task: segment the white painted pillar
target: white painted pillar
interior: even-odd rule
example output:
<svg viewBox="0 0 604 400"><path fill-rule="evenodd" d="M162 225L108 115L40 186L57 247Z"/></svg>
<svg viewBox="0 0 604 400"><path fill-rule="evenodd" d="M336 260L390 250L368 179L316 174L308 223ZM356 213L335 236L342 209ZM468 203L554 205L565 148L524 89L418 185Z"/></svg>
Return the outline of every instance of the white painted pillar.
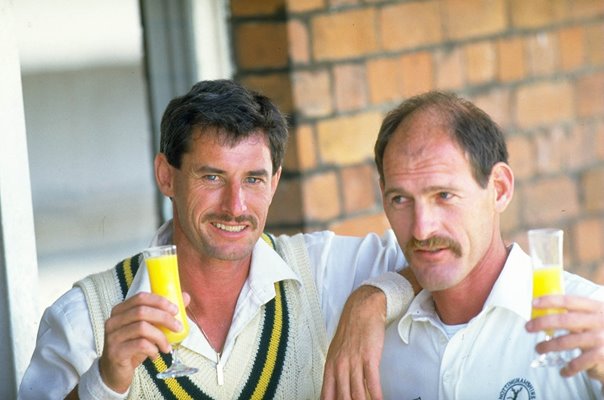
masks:
<svg viewBox="0 0 604 400"><path fill-rule="evenodd" d="M37 294L38 290L37 263L27 147L19 59L12 10L13 0L0 0L0 358L4 367L0 376L0 399L14 399L22 376L29 362L35 343L39 316Z"/></svg>

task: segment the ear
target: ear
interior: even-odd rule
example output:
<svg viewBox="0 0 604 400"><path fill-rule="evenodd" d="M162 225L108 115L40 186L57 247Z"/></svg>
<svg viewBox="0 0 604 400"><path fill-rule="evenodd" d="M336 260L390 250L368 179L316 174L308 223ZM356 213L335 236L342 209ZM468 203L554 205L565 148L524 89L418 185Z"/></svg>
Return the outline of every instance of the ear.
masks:
<svg viewBox="0 0 604 400"><path fill-rule="evenodd" d="M512 171L508 164L500 162L493 167L491 177L495 192L495 208L500 214L506 209L512 198L514 193L514 176Z"/></svg>
<svg viewBox="0 0 604 400"><path fill-rule="evenodd" d="M274 196L275 193L279 182L282 171L282 167L279 167L277 171L271 178L271 197Z"/></svg>
<svg viewBox="0 0 604 400"><path fill-rule="evenodd" d="M173 181L174 177L173 172L173 167L169 163L164 153L158 153L154 161L155 178L159 189L165 196L172 198L174 195L174 186Z"/></svg>

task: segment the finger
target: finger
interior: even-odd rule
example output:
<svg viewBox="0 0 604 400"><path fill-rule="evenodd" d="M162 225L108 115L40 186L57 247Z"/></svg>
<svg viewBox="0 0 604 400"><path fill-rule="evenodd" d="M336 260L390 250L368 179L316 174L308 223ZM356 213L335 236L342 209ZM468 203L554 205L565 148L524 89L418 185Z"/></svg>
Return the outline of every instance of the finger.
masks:
<svg viewBox="0 0 604 400"><path fill-rule="evenodd" d="M382 394L381 387L379 372L379 366L377 365L367 364L367 365L364 371L367 390L369 394L369 398L372 400L382 400L383 396Z"/></svg>
<svg viewBox="0 0 604 400"><path fill-rule="evenodd" d="M366 400L366 394L365 381L363 373L363 369L362 365L357 364L353 364L350 369L350 386L351 398L357 400Z"/></svg>
<svg viewBox="0 0 604 400"><path fill-rule="evenodd" d="M536 308L561 308L569 311L584 312L589 313L593 312L604 313L604 303L596 300L585 297L568 295L550 295L548 296L544 296L534 299L532 304Z"/></svg>
<svg viewBox="0 0 604 400"><path fill-rule="evenodd" d="M350 380L349 369L346 365L346 368L339 367L336 380L336 399L341 400L347 400L351 399L350 384Z"/></svg>
<svg viewBox="0 0 604 400"><path fill-rule="evenodd" d="M177 320L173 314L162 309L141 305L124 310L120 313L116 313L106 321L105 325L106 331L110 333L121 328L123 326L132 324L138 322L146 322L157 326L161 326L176 332L182 330L182 324Z"/></svg>
<svg viewBox="0 0 604 400"><path fill-rule="evenodd" d="M604 368L603 364L604 360L604 354L601 348L597 348L590 351L583 352L578 356L571 360L566 365L561 371L561 375L567 377L573 376L583 371L588 371L588 374L593 378L598 379L604 376Z"/></svg>
<svg viewBox="0 0 604 400"><path fill-rule="evenodd" d="M331 363L325 365L325 367L323 383L321 393L321 397L320 395L321 400L334 400L336 397L336 384L334 376L332 369Z"/></svg>
<svg viewBox="0 0 604 400"><path fill-rule="evenodd" d="M146 292L142 292L114 306L111 312L111 316L123 313L133 308L144 306L163 310L174 315L178 314L178 307L163 297L158 295Z"/></svg>
<svg viewBox="0 0 604 400"><path fill-rule="evenodd" d="M157 351L158 347L162 352L169 352L171 347L163 331L162 331L154 325L145 321L137 321L130 324L121 326L120 328L106 334L106 341L110 344L122 345L122 343L135 341L141 345L141 348L134 352L143 352L147 355L152 355L152 353L148 353L148 346L146 342L150 343ZM143 340L143 342L137 342Z"/></svg>
<svg viewBox="0 0 604 400"><path fill-rule="evenodd" d="M598 330L604 329L604 315L580 312L567 312L565 313L548 315L531 320L526 325L527 332L535 332L552 329L555 330L565 329L571 332L578 332Z"/></svg>

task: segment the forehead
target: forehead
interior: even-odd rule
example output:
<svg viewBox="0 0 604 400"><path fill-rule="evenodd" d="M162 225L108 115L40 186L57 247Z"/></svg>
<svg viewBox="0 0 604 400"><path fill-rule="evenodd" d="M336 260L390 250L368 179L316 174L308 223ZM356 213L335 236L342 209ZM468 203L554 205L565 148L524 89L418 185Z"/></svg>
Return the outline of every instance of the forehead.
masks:
<svg viewBox="0 0 604 400"><path fill-rule="evenodd" d="M202 130L197 127L192 136L188 151L184 155L183 161L187 158L195 160L197 162L209 162L216 163L222 160L240 162L249 162L253 160L260 164L271 163L271 155L268 140L265 134L260 131L252 133L245 137L235 140L231 138L225 133L214 128L209 128Z"/></svg>
<svg viewBox="0 0 604 400"><path fill-rule="evenodd" d="M445 176L463 174L471 174L470 164L466 154L454 138L450 125L443 117L432 111L427 110L415 113L397 127L385 149L383 162L384 166L384 178L387 184L390 176L399 176L425 177L430 175L439 174Z"/></svg>

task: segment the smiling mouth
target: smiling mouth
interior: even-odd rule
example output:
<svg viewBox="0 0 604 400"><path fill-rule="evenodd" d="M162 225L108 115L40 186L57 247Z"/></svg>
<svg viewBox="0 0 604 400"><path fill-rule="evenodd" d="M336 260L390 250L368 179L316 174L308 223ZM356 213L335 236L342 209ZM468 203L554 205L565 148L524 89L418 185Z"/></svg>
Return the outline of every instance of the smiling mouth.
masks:
<svg viewBox="0 0 604 400"><path fill-rule="evenodd" d="M220 223L212 223L212 225L221 230L223 230L229 232L233 232L235 233L243 231L246 227L246 225L234 225L236 226L222 224Z"/></svg>

